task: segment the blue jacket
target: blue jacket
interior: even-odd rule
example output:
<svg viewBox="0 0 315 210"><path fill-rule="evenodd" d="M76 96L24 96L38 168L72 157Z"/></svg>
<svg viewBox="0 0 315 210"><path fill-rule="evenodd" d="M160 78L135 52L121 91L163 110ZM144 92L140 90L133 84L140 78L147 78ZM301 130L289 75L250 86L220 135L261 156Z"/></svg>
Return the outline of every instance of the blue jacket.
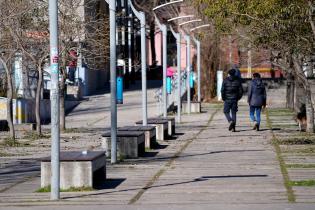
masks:
<svg viewBox="0 0 315 210"><path fill-rule="evenodd" d="M249 105L252 106L265 106L266 104L266 90L264 85L261 79L253 79L249 87L248 100Z"/></svg>

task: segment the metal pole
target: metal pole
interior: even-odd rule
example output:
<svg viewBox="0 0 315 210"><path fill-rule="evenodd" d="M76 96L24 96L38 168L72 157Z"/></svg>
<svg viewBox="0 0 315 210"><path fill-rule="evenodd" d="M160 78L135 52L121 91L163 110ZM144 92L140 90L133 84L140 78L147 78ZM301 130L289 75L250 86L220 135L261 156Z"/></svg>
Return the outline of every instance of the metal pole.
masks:
<svg viewBox="0 0 315 210"><path fill-rule="evenodd" d="M146 64L146 38L145 23L146 25L145 15L142 11L140 14L141 33L141 54L142 72L142 102L143 120L143 125L147 125L147 83Z"/></svg>
<svg viewBox="0 0 315 210"><path fill-rule="evenodd" d="M166 25L162 24L161 27L161 29L163 37L163 117L167 117L167 97L166 88L167 66L167 29Z"/></svg>
<svg viewBox="0 0 315 210"><path fill-rule="evenodd" d="M181 120L181 36L182 35L178 34L177 43L177 68L178 76L177 80L178 86L178 108L177 106L178 121L180 124Z"/></svg>
<svg viewBox="0 0 315 210"><path fill-rule="evenodd" d="M198 91L198 102L201 102L201 52L200 41L198 40L196 40L197 48L197 69L198 85L197 83L198 88L197 93Z"/></svg>
<svg viewBox="0 0 315 210"><path fill-rule="evenodd" d="M60 120L59 93L59 85L58 87L59 79L59 72L58 59L59 55L58 48L58 0L49 0L49 19L50 41L50 61L51 67L50 65L51 75L51 92L50 96L51 102L51 139L52 143L51 150L51 170L52 174L51 179L51 200L58 200L60 197L60 164L59 160L60 152L60 123L59 125Z"/></svg>
<svg viewBox="0 0 315 210"><path fill-rule="evenodd" d="M146 24L145 13L141 12L138 12L134 7L131 1L132 0L128 0L132 9L136 17L140 20L141 30L141 64L142 70L141 68L142 82L142 109L143 125L147 125L147 82L146 56L146 27L145 29Z"/></svg>
<svg viewBox="0 0 315 210"><path fill-rule="evenodd" d="M110 69L111 91L111 163L116 163L117 161L117 110L116 97L117 99L116 92L116 40L116 0L111 0L109 1L110 25Z"/></svg>
<svg viewBox="0 0 315 210"><path fill-rule="evenodd" d="M187 108L188 106L187 113L190 114L191 112L191 99L190 78L190 72L191 68L190 59L190 36L186 35L187 49L186 47L187 51L187 76L186 80L187 94Z"/></svg>
<svg viewBox="0 0 315 210"><path fill-rule="evenodd" d="M171 25L170 27L171 31L176 39L177 43L177 76L178 74L177 81L177 118L179 124L181 121L181 37L180 33L175 33Z"/></svg>

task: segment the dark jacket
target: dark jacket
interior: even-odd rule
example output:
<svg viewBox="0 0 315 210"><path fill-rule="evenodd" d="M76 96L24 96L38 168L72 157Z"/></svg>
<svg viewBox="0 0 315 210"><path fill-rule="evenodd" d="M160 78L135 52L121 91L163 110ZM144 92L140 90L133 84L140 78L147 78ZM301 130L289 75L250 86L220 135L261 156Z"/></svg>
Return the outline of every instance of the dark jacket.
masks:
<svg viewBox="0 0 315 210"><path fill-rule="evenodd" d="M261 79L253 79L249 87L248 100L249 105L252 106L265 106L266 104L266 90L264 85Z"/></svg>
<svg viewBox="0 0 315 210"><path fill-rule="evenodd" d="M242 86L241 81L238 77L232 76L228 76L223 82L221 91L222 99L223 101L230 102L236 102L242 98L243 94L243 90Z"/></svg>

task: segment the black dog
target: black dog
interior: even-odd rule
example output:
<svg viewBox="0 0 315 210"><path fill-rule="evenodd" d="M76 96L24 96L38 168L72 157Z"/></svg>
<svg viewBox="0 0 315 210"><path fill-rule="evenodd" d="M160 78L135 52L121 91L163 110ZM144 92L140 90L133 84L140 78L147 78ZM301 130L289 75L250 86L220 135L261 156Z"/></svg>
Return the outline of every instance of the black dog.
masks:
<svg viewBox="0 0 315 210"><path fill-rule="evenodd" d="M300 108L300 111L297 113L296 118L297 123L298 121L299 126L299 130L301 131L305 131L306 129L307 119L306 112L306 108L305 104L302 104Z"/></svg>

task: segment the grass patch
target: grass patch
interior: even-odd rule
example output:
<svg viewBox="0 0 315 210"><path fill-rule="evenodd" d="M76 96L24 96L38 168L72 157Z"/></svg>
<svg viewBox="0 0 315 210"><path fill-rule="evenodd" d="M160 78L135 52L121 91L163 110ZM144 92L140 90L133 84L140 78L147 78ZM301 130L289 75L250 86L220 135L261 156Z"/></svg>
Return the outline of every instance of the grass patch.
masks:
<svg viewBox="0 0 315 210"><path fill-rule="evenodd" d="M11 157L15 155L7 153L1 152L0 153L0 157Z"/></svg>
<svg viewBox="0 0 315 210"><path fill-rule="evenodd" d="M315 164L287 164L287 166L286 164L287 168L315 168Z"/></svg>
<svg viewBox="0 0 315 210"><path fill-rule="evenodd" d="M294 112L292 110L284 108L281 108L277 109L272 109L268 110L269 115L272 116L293 116L294 114Z"/></svg>
<svg viewBox="0 0 315 210"><path fill-rule="evenodd" d="M273 124L271 125L275 128L284 129L296 129L299 127L297 125L293 124Z"/></svg>
<svg viewBox="0 0 315 210"><path fill-rule="evenodd" d="M285 145L315 145L315 139L306 138L302 137L303 138L292 138L277 140L278 142L278 144Z"/></svg>
<svg viewBox="0 0 315 210"><path fill-rule="evenodd" d="M13 147L17 147L21 146L21 142L20 144L15 138L15 140L9 137L7 138L5 138L3 142L0 144L3 146Z"/></svg>
<svg viewBox="0 0 315 210"><path fill-rule="evenodd" d="M68 128L60 132L65 133L82 133L83 132L82 129L76 128Z"/></svg>
<svg viewBox="0 0 315 210"><path fill-rule="evenodd" d="M273 127L270 118L270 114L268 109L266 109L266 112L267 126L271 129L272 133L272 145L273 145L276 152L277 158L279 162L280 169L283 177L284 183L285 188L286 188L288 200L290 202L296 202L296 199L291 185L290 184L291 181L290 180L287 168L284 160L281 154L281 149L279 145L279 140L277 139L275 134L272 129ZM287 108L286 110L288 110Z"/></svg>
<svg viewBox="0 0 315 210"><path fill-rule="evenodd" d="M146 147L145 150L145 152L152 152L154 150L151 149Z"/></svg>
<svg viewBox="0 0 315 210"><path fill-rule="evenodd" d="M35 132L26 132L26 133L23 138L29 140L33 140L31 141L42 139L46 139L50 138L50 135L40 134L42 135L40 135Z"/></svg>
<svg viewBox="0 0 315 210"><path fill-rule="evenodd" d="M72 188L64 189L60 189L60 192L83 192L94 191L95 189L91 187L70 187ZM51 192L51 187L49 184L49 186L36 190L36 192L41 193Z"/></svg>
<svg viewBox="0 0 315 210"><path fill-rule="evenodd" d="M286 149L281 152L285 153L295 153L310 154L315 154L315 148L311 147L312 148L297 149Z"/></svg>
<svg viewBox="0 0 315 210"><path fill-rule="evenodd" d="M291 181L289 182L290 186L297 186L310 187L314 187L315 185L315 180L302 180L300 181Z"/></svg>

